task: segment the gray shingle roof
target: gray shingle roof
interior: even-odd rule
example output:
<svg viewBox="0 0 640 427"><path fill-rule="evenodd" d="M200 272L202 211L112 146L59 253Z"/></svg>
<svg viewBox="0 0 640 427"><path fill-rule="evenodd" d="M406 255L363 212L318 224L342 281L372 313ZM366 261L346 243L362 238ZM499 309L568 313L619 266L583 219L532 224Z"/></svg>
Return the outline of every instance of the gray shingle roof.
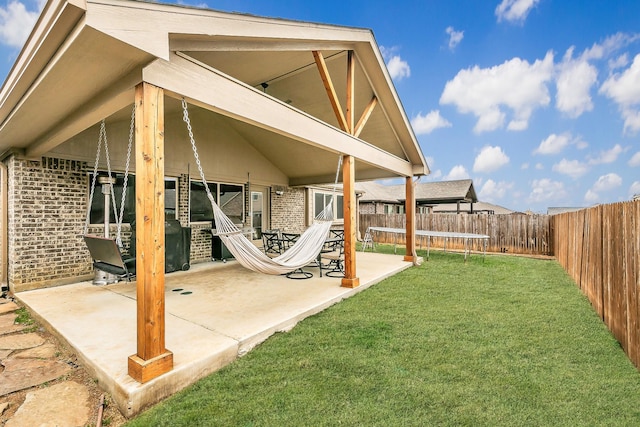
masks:
<svg viewBox="0 0 640 427"><path fill-rule="evenodd" d="M471 179L463 180L417 183L415 193L416 201L422 204L432 204L462 201L473 202L477 202L477 196ZM405 185L384 185L373 182L356 182L356 189L360 190L364 193L360 201L369 201L392 202L399 203L405 200Z"/></svg>

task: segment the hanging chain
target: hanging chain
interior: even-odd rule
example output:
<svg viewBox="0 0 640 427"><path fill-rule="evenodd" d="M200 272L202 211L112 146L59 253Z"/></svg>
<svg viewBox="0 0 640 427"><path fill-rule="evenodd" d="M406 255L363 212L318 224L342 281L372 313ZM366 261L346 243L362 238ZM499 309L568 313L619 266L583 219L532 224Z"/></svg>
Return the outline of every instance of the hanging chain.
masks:
<svg viewBox="0 0 640 427"><path fill-rule="evenodd" d="M92 204L93 197L95 190L95 186L97 179L97 174L100 156L101 150L103 130L105 125L103 119L101 123L101 127L99 132L99 136L97 149L95 162L94 167L90 192L86 217L85 225L83 234L87 235L90 221L90 215Z"/></svg>
<svg viewBox="0 0 640 427"><path fill-rule="evenodd" d="M212 195L206 180L204 174L200 159L197 151L196 144L189 116L188 111L186 100L182 97L183 117L183 121L186 123L191 145L198 170L207 195L211 203L215 205L215 201Z"/></svg>
<svg viewBox="0 0 640 427"><path fill-rule="evenodd" d="M103 134L106 161L107 163L107 168L109 181L111 200L114 216L117 219L118 212L117 211L116 201L113 183L113 179L110 162L110 158L107 137L105 124L103 119L101 126L101 131ZM110 215L110 212L105 212L104 215Z"/></svg>
<svg viewBox="0 0 640 427"><path fill-rule="evenodd" d="M129 174L131 154L133 144L133 140L135 127L135 115L136 107L135 109L135 102L132 111L130 123L129 136L124 179L121 197L121 202L119 215L117 218L117 226L116 241L118 246L122 247L121 233L121 229L123 220Z"/></svg>

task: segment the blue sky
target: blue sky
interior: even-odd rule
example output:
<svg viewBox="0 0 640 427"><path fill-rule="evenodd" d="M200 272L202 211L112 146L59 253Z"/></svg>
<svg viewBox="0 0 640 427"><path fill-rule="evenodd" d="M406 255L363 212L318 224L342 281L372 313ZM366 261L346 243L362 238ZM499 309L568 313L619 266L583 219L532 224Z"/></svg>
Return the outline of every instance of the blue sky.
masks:
<svg viewBox="0 0 640 427"><path fill-rule="evenodd" d="M482 0L363 1L210 0L181 3L226 11L368 28L372 30L381 48L398 93L432 171L422 182L472 178L480 200L522 211L544 212L551 206L584 206L628 200L640 191L640 11L639 0ZM0 5L0 74L4 80L44 3L32 0L4 0Z"/></svg>

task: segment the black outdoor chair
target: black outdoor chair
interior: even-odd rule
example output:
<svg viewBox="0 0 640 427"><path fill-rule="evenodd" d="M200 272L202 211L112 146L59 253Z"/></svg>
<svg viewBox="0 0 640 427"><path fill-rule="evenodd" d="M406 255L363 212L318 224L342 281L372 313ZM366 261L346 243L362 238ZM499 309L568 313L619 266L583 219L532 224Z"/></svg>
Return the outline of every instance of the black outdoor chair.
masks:
<svg viewBox="0 0 640 427"><path fill-rule="evenodd" d="M293 246L300 236L300 234L296 233L290 233L282 232L281 235L280 244L282 251L286 251L288 249L292 246Z"/></svg>
<svg viewBox="0 0 640 427"><path fill-rule="evenodd" d="M326 270L328 271L324 274L329 277L344 277L344 238L330 238L328 242L325 245L319 256L319 261L320 275L322 278L322 271ZM326 260L326 263L322 262Z"/></svg>
<svg viewBox="0 0 640 427"><path fill-rule="evenodd" d="M270 257L276 257L282 254L283 249L281 243L280 237L280 233L276 230L262 231L263 248L263 252Z"/></svg>

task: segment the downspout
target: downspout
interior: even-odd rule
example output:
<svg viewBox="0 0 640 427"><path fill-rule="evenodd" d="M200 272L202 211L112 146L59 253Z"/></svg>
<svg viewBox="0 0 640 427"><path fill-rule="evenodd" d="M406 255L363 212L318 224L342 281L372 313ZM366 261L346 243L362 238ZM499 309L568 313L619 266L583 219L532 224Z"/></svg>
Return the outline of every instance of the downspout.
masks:
<svg viewBox="0 0 640 427"><path fill-rule="evenodd" d="M0 243L0 268L2 272L0 279L0 295L4 295L9 291L8 280L8 198L8 169L4 161L0 161Z"/></svg>

